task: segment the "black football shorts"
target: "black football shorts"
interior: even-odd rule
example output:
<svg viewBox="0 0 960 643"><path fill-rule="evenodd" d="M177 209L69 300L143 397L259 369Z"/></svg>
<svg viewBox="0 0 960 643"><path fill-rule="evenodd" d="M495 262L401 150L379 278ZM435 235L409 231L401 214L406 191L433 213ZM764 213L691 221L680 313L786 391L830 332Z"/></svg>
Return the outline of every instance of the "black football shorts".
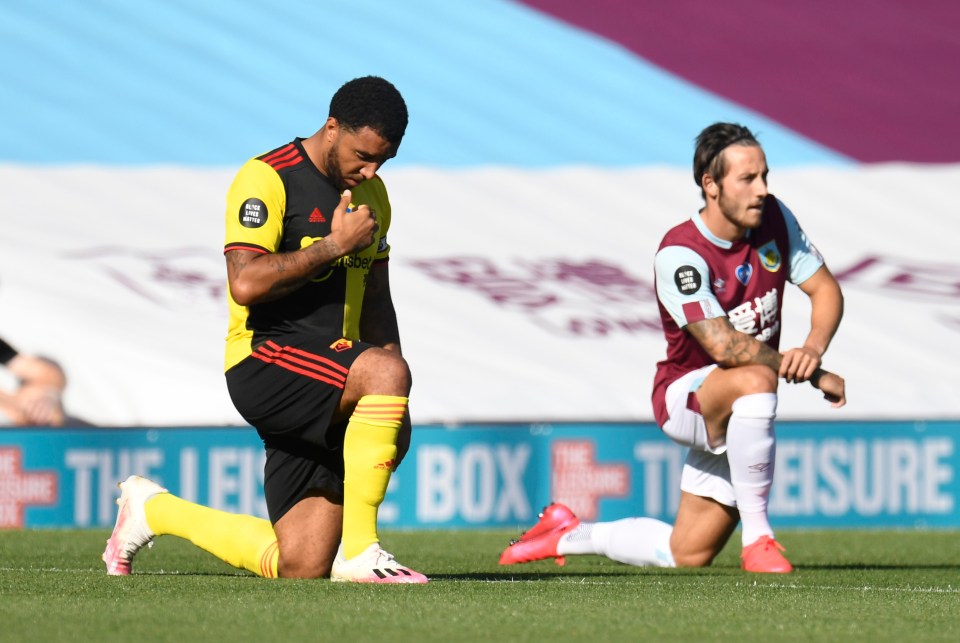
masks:
<svg viewBox="0 0 960 643"><path fill-rule="evenodd" d="M312 489L321 489L330 500L342 502L343 469L342 446L347 423L331 423L340 400L349 369L360 354L371 346L365 343L337 338L298 338L293 336L264 342L256 346L251 355L226 372L227 385L232 401L243 418L255 428L264 442L267 456L264 480L265 496L271 521L275 523Z"/></svg>

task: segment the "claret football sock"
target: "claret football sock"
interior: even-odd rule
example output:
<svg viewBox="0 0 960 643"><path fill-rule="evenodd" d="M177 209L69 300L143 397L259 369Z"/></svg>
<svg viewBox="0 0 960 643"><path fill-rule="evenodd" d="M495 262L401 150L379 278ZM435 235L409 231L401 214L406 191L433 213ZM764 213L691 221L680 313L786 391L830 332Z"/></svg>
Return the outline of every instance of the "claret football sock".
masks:
<svg viewBox="0 0 960 643"><path fill-rule="evenodd" d="M145 513L150 529L157 535L174 535L188 540L197 546L235 567L247 570L261 577L276 578L279 555L276 536L270 521L252 516L224 512L190 502L168 493L154 495L145 504Z"/></svg>
<svg viewBox="0 0 960 643"><path fill-rule="evenodd" d="M377 395L367 395L360 399L348 423L344 441L344 498L342 543L344 558L349 559L362 553L371 545L379 542L377 531L377 519L378 509L384 498L392 472L396 465L397 441L402 421L407 409L408 397Z"/></svg>
<svg viewBox="0 0 960 643"><path fill-rule="evenodd" d="M773 481L776 448L774 426L777 398L772 392L741 396L732 405L733 412L729 421L726 439L731 482L741 519L743 545L749 545L763 536L774 536L767 514L768 498Z"/></svg>

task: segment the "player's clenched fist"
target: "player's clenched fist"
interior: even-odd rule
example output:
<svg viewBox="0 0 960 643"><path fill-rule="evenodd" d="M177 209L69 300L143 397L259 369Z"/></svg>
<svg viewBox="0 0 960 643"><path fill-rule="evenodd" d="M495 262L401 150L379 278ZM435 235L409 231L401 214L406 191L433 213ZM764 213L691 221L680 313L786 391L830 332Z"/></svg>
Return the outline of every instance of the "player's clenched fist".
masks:
<svg viewBox="0 0 960 643"><path fill-rule="evenodd" d="M334 212L331 227L331 237L334 237L344 254L348 255L359 251L371 245L378 228L375 213L366 205L361 205L354 209L349 208L352 192L346 189L342 195L341 200Z"/></svg>

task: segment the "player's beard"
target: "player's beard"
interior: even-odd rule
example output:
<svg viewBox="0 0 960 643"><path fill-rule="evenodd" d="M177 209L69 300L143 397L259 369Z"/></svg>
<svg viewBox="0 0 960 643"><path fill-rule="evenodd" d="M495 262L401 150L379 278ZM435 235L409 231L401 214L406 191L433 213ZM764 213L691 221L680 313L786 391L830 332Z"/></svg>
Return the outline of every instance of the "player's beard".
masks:
<svg viewBox="0 0 960 643"><path fill-rule="evenodd" d="M739 204L733 198L728 198L723 189L722 185L718 185L719 191L718 206L725 218L739 227L745 229L753 229L758 228L762 220L762 214L763 210L762 205L759 215L755 214L753 210L749 210L750 204Z"/></svg>
<svg viewBox="0 0 960 643"><path fill-rule="evenodd" d="M338 191L342 193L347 187L345 184L339 163L339 157L338 153L339 147L339 141L336 141L327 152L326 165L326 172L327 178L331 181Z"/></svg>

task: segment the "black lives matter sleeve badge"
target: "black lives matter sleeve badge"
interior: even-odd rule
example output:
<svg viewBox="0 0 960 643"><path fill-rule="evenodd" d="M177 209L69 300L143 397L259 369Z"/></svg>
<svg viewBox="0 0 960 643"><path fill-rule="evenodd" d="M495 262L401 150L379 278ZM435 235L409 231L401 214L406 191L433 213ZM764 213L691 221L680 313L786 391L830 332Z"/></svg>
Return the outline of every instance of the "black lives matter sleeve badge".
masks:
<svg viewBox="0 0 960 643"><path fill-rule="evenodd" d="M702 278L697 269L689 265L683 265L676 270L674 277L675 283L679 291L683 294L691 294L697 292L700 288L702 284Z"/></svg>
<svg viewBox="0 0 960 643"><path fill-rule="evenodd" d="M242 226L249 228L258 228L264 225L267 219L267 208L265 203L261 200L257 198L250 198L242 202L239 213L239 221Z"/></svg>

